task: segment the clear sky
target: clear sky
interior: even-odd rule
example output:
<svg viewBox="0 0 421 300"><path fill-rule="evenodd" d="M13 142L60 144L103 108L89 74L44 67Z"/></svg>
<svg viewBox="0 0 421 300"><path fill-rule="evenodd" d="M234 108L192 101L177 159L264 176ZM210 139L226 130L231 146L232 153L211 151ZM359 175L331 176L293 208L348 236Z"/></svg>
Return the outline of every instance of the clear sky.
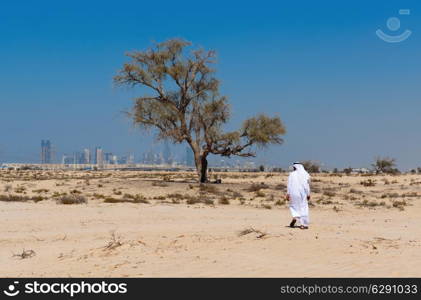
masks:
<svg viewBox="0 0 421 300"><path fill-rule="evenodd" d="M318 160L328 167L367 166L378 155L395 157L402 169L421 166L421 136L420 131L421 97L421 1L238 1L75 1L0 1L0 104L0 161L39 161L40 139L50 139L59 153L70 153L85 147L102 146L105 150L122 154L131 150L138 155L151 147L152 137L133 129L130 122L119 112L130 108L131 100L138 93L113 87L112 78L126 60L124 53L130 50L147 48L153 41L161 41L173 37L183 37L197 45L216 50L219 58L218 75L222 82L222 92L229 97L234 112L230 127L239 126L244 118L259 112L280 115L288 130L283 146L269 148L256 161L284 166L295 160ZM375 36L377 28L395 37L408 29L413 33L408 39L399 43L388 43ZM401 21L399 30L391 31L385 23L391 17L397 17ZM410 15L399 15L399 9L410 9Z"/></svg>

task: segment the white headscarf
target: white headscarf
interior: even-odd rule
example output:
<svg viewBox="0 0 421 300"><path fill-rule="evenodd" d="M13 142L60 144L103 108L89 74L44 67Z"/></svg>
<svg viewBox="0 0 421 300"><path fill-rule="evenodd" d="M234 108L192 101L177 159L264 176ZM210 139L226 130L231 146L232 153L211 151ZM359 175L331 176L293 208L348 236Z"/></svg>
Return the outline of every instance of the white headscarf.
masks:
<svg viewBox="0 0 421 300"><path fill-rule="evenodd" d="M299 194L304 193L308 195L310 194L310 185L309 187L310 176L302 164L298 163L295 163L291 166L296 169L292 172L290 174L288 182L288 193L291 194Z"/></svg>
<svg viewBox="0 0 421 300"><path fill-rule="evenodd" d="M310 178L310 177L309 173L305 170L304 166L300 163L294 163L293 165L296 169L297 174L301 182L303 182L307 183Z"/></svg>

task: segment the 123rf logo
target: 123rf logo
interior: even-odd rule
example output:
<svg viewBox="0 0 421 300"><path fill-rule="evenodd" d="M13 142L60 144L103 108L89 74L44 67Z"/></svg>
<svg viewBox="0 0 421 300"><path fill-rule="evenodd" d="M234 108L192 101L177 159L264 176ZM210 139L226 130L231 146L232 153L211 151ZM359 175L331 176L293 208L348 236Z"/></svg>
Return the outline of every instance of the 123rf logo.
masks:
<svg viewBox="0 0 421 300"><path fill-rule="evenodd" d="M19 283L18 281L14 281L13 284L8 285L8 287L7 289L3 291L5 295L12 297L13 297L19 294L20 292L16 287Z"/></svg>
<svg viewBox="0 0 421 300"><path fill-rule="evenodd" d="M73 297L78 294L123 294L127 293L127 283L108 283L103 281L99 283L90 283L82 281L81 282L65 283L41 283L37 281L30 282L24 283L23 289L18 289L19 281L14 281L13 284L8 285L7 289L3 290L4 294L10 297L14 297L21 293L28 294L65 294Z"/></svg>

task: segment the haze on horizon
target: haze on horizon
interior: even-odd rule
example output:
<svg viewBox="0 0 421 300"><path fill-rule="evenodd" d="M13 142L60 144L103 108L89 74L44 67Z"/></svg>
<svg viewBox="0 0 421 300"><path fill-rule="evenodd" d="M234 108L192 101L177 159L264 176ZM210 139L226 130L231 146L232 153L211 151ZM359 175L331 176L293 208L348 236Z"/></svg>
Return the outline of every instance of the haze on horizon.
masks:
<svg viewBox="0 0 421 300"><path fill-rule="evenodd" d="M0 162L38 162L41 139L50 139L60 154L98 146L118 154L133 152L138 156L153 147L153 137L135 129L121 112L130 108L132 98L140 94L140 90L127 90L113 87L112 78L127 59L123 54L130 50L147 48L154 41L161 41L174 37L181 37L207 49L215 49L219 55L217 68L222 92L229 97L233 113L230 126L237 127L245 117L261 112L280 115L287 128L284 145L260 152L256 162L286 166L295 160L316 160L328 167L368 167L376 156L389 156L397 159L398 166L403 170L421 166L421 142L419 124L421 108L419 80L421 73L420 47L421 19L421 5L415 1L357 1L345 4L331 1L295 3L274 1L249 2L235 5L224 1L215 1L210 4L188 1L178 2L162 1L158 11L152 3L146 4L135 1L122 1L112 4L100 1L61 3L55 1L3 3L0 8L0 27L2 67L0 71L1 136L0 143ZM377 29L387 31L386 20L394 16L400 19L401 31L409 29L414 33L402 43L386 43L375 35ZM398 16L398 9L411 9L410 16Z"/></svg>

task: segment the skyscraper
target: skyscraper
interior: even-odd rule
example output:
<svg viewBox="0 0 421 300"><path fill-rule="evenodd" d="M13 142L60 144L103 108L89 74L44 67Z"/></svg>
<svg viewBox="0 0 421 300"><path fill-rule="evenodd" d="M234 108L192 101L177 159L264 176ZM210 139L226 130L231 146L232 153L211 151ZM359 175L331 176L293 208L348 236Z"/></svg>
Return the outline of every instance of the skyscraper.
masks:
<svg viewBox="0 0 421 300"><path fill-rule="evenodd" d="M75 161L72 163L77 164L83 164L84 162L84 154L80 152L74 152L73 157L74 157L73 161Z"/></svg>
<svg viewBox="0 0 421 300"><path fill-rule="evenodd" d="M104 162L103 151L101 148L102 147L97 147L95 153L95 160L97 165L103 165Z"/></svg>
<svg viewBox="0 0 421 300"><path fill-rule="evenodd" d="M91 153L90 149L87 149L87 148L83 150L84 156L84 163L86 164L90 164L91 162Z"/></svg>
<svg viewBox="0 0 421 300"><path fill-rule="evenodd" d="M106 153L104 153L104 162L107 164L111 164L113 160L113 154L108 152Z"/></svg>
<svg viewBox="0 0 421 300"><path fill-rule="evenodd" d="M41 143L41 163L44 164L50 164L51 162L51 142L48 140L42 140Z"/></svg>
<svg viewBox="0 0 421 300"><path fill-rule="evenodd" d="M133 153L129 153L128 155L127 164L134 164L134 162L135 158Z"/></svg>

